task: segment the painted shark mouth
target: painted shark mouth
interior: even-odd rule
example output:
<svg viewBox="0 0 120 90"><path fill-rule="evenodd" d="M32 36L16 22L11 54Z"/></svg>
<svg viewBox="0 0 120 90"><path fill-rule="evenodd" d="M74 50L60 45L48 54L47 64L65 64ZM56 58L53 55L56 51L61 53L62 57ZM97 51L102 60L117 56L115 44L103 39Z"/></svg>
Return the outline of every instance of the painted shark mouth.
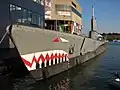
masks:
<svg viewBox="0 0 120 90"><path fill-rule="evenodd" d="M33 53L24 55L21 55L21 57L25 65L29 71L31 70L35 70L36 68L36 62L37 64L38 62L40 67L38 68L42 68L43 67L42 64L44 64L44 67L51 66L56 64L64 62L69 61L69 56L65 51L61 50L53 50L49 51L46 51Z"/></svg>

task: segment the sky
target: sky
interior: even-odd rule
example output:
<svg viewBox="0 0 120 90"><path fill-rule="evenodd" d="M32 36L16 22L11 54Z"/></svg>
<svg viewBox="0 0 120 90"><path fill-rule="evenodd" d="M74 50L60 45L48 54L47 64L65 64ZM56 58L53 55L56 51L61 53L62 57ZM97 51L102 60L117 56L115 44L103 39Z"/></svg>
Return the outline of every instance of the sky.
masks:
<svg viewBox="0 0 120 90"><path fill-rule="evenodd" d="M111 32L109 33L115 32L120 33L120 0L78 0L79 3L82 8L82 17L83 27L83 31L81 32L86 33L88 33L90 30L90 22L92 14L92 5L94 5L95 11L95 17L97 22L98 32L102 33L104 32L108 33Z"/></svg>

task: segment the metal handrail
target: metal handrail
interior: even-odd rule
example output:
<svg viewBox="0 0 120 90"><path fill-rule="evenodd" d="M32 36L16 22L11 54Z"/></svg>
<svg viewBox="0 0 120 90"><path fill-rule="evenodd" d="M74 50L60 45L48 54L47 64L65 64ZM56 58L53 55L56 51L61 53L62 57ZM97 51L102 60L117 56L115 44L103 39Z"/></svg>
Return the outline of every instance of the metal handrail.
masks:
<svg viewBox="0 0 120 90"><path fill-rule="evenodd" d="M1 40L0 41L0 45L1 45L6 36L6 35L10 33L10 29L12 28L12 25L8 25L10 26L7 26L6 31Z"/></svg>

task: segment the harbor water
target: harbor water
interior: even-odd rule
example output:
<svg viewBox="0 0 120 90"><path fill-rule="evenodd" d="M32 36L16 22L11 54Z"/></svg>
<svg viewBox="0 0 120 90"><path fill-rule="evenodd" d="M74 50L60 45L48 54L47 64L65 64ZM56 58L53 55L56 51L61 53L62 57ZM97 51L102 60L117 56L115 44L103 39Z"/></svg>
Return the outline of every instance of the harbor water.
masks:
<svg viewBox="0 0 120 90"><path fill-rule="evenodd" d="M32 79L25 79L27 80L20 79L16 79L15 81L13 90L109 90L108 85L109 80L111 80L113 76L114 77L113 73L118 72L120 72L120 43L109 43L107 51L102 54L103 55L98 56L95 58L81 65L77 66L76 67L57 75L50 78L42 81L38 81L36 82Z"/></svg>

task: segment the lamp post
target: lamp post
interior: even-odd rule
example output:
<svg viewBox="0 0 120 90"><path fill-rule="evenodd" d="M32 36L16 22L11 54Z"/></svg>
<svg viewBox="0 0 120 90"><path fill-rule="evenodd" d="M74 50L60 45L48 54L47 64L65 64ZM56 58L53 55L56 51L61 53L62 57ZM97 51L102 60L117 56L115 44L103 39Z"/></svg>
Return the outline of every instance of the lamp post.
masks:
<svg viewBox="0 0 120 90"><path fill-rule="evenodd" d="M65 14L64 17L64 32L66 32L65 20Z"/></svg>

